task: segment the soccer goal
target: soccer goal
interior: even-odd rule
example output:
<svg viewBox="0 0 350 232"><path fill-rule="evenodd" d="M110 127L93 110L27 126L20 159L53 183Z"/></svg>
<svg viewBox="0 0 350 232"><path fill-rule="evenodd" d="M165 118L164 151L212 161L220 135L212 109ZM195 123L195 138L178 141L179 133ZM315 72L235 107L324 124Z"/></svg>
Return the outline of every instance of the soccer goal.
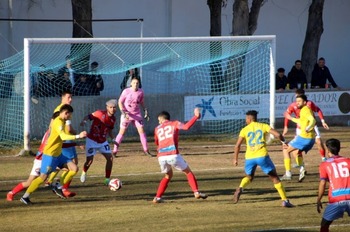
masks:
<svg viewBox="0 0 350 232"><path fill-rule="evenodd" d="M137 68L142 69L141 83L145 94L145 100L151 119L145 126L146 134L151 135L157 123L157 114L164 109L171 114L171 118L183 121L189 120L192 116L194 107L201 107L202 117L190 133L197 134L226 134L231 136L237 133L245 124L245 112L249 110L257 110L259 119L274 125L275 59L275 36L245 36L233 37L182 37L160 38L90 38L86 39L68 38L24 38L24 68L15 75L14 86L23 83L23 92L19 91L15 94L17 98L23 98L23 121L18 126L16 133L23 133L24 150L30 150L30 141L34 138L40 139L47 128L54 109L60 102L59 92L64 89L65 83L69 81L59 70L65 66L68 54L74 71L75 80L71 87L73 91L73 127L77 130L81 129L78 124L85 115L98 109L104 109L106 101L111 98L118 98L121 92L120 85L127 71L131 68ZM99 63L98 69L93 74L102 76L104 87L97 95L83 89L76 90L73 85L83 81L81 77L86 76L87 81L93 73L89 65L95 61ZM9 124L14 115L6 115ZM130 128L128 133L136 134L136 130ZM117 111L117 119L121 115ZM116 125L116 133L120 125Z"/></svg>

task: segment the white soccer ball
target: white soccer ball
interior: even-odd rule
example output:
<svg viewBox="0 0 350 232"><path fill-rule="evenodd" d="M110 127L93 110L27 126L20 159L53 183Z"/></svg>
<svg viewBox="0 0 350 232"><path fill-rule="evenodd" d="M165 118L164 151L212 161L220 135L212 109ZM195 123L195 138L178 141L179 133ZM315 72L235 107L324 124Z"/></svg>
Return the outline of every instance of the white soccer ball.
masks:
<svg viewBox="0 0 350 232"><path fill-rule="evenodd" d="M115 191L119 190L122 186L122 181L120 179L116 178L112 179L111 179L108 186L110 187L108 188L112 191Z"/></svg>

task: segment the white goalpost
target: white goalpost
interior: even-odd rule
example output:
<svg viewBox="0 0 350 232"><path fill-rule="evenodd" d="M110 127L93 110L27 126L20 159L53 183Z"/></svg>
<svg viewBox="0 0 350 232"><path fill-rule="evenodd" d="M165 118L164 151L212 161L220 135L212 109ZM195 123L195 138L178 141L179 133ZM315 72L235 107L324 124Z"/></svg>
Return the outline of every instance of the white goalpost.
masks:
<svg viewBox="0 0 350 232"><path fill-rule="evenodd" d="M72 44L80 44L79 50L74 53L75 59L88 48L91 56L103 65L98 71L103 77L105 88L100 95L78 94L73 97L74 118L78 121L80 116L103 107L106 99L117 98L120 93L119 86L124 74L131 65L141 69L142 87L145 93L146 104L151 113L151 119L145 127L146 133L151 134L156 124L156 114L162 110L171 111L172 117L184 121L190 119L194 107L200 107L202 111L201 123L196 124L194 134L234 134L244 126L244 112L253 109L259 112L259 119L268 123L273 127L275 122L275 63L276 51L275 36L228 36L226 37L188 37L134 38L24 38L23 75L24 90L23 95L23 131L24 151L30 151L30 142L33 137L40 138L48 125L51 114L53 110L59 102L58 95L52 96L42 96L38 98L40 104L34 104L31 100L33 89L32 76L38 72L38 67L44 63L47 70L57 73L58 68L63 65L63 59L70 51ZM89 70L82 69L78 75L89 75ZM42 88L53 88L44 82ZM78 123L73 121L73 126L78 129ZM55 80L62 78L56 75Z"/></svg>

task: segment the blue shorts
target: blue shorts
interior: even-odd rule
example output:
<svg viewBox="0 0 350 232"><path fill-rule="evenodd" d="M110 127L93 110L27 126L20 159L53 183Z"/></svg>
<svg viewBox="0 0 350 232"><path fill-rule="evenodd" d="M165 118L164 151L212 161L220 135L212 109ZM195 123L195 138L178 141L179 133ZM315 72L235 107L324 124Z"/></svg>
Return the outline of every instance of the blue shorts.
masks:
<svg viewBox="0 0 350 232"><path fill-rule="evenodd" d="M62 148L62 155L68 159L66 160L74 160L72 159L77 158L77 154L75 146L71 146L73 147Z"/></svg>
<svg viewBox="0 0 350 232"><path fill-rule="evenodd" d="M57 170L55 169L61 165L61 159L60 161L61 155L57 157L50 156L45 154L43 154L42 158L42 162L40 172L41 174L45 174L47 175L51 173L52 171Z"/></svg>
<svg viewBox="0 0 350 232"><path fill-rule="evenodd" d="M298 135L293 139L293 140L289 142L289 145L301 151L304 151L306 153L310 150L311 150L315 142L315 139L311 139L303 138Z"/></svg>
<svg viewBox="0 0 350 232"><path fill-rule="evenodd" d="M257 166L260 166L262 170L265 174L269 174L271 171L275 170L275 166L272 161L268 154L267 156L251 159L247 159L245 162L245 173L250 176L254 175L255 171Z"/></svg>
<svg viewBox="0 0 350 232"><path fill-rule="evenodd" d="M329 221L333 221L337 219L342 218L345 212L347 212L348 216L350 216L350 202L349 200L347 201L342 201L328 204L324 212L323 217L325 220Z"/></svg>

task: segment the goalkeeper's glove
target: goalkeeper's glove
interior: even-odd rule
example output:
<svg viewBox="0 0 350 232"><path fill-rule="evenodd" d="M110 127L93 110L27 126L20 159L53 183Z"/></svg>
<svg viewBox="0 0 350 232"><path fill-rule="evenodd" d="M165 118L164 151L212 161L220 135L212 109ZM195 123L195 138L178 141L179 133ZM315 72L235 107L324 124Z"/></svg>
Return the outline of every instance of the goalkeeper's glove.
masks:
<svg viewBox="0 0 350 232"><path fill-rule="evenodd" d="M145 107L144 112L144 120L145 118L148 122L150 118L148 114L148 111Z"/></svg>

